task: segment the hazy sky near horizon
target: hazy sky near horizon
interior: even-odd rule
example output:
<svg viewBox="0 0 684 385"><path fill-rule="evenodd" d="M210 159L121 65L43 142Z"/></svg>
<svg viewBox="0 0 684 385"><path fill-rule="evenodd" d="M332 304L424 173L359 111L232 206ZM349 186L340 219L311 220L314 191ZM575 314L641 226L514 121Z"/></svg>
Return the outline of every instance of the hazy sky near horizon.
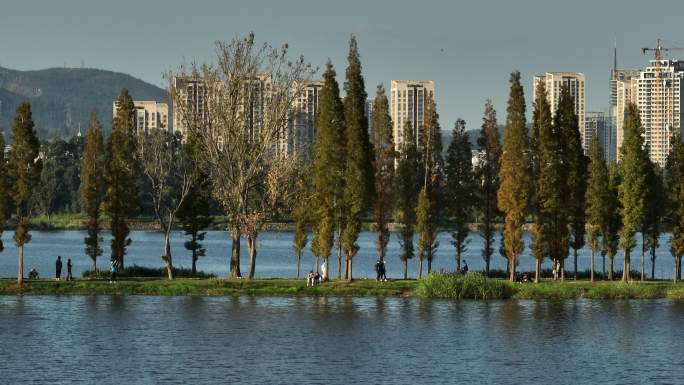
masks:
<svg viewBox="0 0 684 385"><path fill-rule="evenodd" d="M201 62L212 61L215 40L228 40L254 31L258 40L276 44L289 43L292 54L303 54L308 61L322 69L327 59L331 58L342 84L350 33L358 37L368 95L375 95L376 84L383 83L387 89L391 79L426 79L435 80L438 106L443 130L450 132L457 117L465 118L469 129L480 128L484 101L491 98L497 110L499 123L504 123L509 74L514 68L521 71L527 98L528 116L531 116L531 75L548 71L582 71L587 77L587 111L607 111L609 74L613 59L613 46L617 43L619 68L644 67L651 56L642 56L640 46L654 46L657 38L663 38L666 46L684 47L684 1L658 1L659 13L651 17L647 11L649 3L641 1L551 0L450 1L358 0L328 1L316 0L279 0L223 1L218 0L114 1L86 0L4 0L0 6L0 66L21 70L66 66L99 68L127 73L163 87L162 73L194 60ZM684 58L684 52L670 54L672 58Z"/></svg>

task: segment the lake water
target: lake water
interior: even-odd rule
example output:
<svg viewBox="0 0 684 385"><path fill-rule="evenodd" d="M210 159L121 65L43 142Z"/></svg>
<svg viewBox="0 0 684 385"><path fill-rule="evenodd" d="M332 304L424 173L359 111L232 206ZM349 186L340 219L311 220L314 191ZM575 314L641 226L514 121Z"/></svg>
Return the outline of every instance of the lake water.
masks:
<svg viewBox="0 0 684 385"><path fill-rule="evenodd" d="M448 301L401 298L201 297L101 296L0 296L0 383L167 384L443 384L467 383L480 384L681 384L684 373L682 326L684 303L666 300L650 301Z"/></svg>
<svg viewBox="0 0 684 385"><path fill-rule="evenodd" d="M67 257L71 257L74 264L74 276L79 277L82 271L92 268L92 262L83 252L84 231L33 231L31 242L25 247L25 275L34 266L42 277L53 276L56 256L61 255L65 262ZM259 236L256 275L260 277L294 277L296 273L296 258L292 248L292 232L266 232ZM152 267L163 267L160 257L163 246L163 234L151 231L131 231L132 242L125 260L127 265L135 264ZM225 277L228 273L230 246L230 237L223 231L209 231L204 243L208 253L198 261L198 269ZM373 266L378 257L374 244L376 234L364 231L359 238L360 251L354 261L354 275L359 278L374 277ZM17 275L17 254L10 230L1 235L6 248L0 255L0 277L11 277ZM433 263L433 270L455 270L454 248L451 243L451 235L441 232L438 239L440 244ZM656 278L672 278L673 259L669 251L669 235L662 235L656 263ZM471 234L467 252L463 255L471 270L481 270L485 267L481 256L482 238L477 234ZM403 277L403 265L399 258L399 246L396 234L392 234L388 249L387 264L389 278ZM182 232L175 232L171 242L175 266L191 267L190 253L182 247L185 239ZM534 271L534 261L527 247L520 261L520 271ZM506 270L506 261L499 254L499 239L497 238L491 268ZM104 233L104 253L98 261L98 267L108 267L110 235ZM579 254L579 270L589 269L591 252L585 247ZM302 260L302 270L304 274L315 266L308 245ZM244 275L248 272L247 244L243 242L242 247L241 269ZM632 268L638 270L641 246L639 236L638 243L632 254ZM409 276L416 277L418 270L418 262L415 258L409 262ZM616 256L615 269L622 269L622 251ZM336 274L337 262L336 255L331 261L331 274ZM572 271L572 257L566 261L566 271ZM601 271L601 258L596 256L596 270ZM647 255L645 269L650 276L650 260ZM543 268L552 268L548 260L543 263ZM530 238L526 236L526 246Z"/></svg>

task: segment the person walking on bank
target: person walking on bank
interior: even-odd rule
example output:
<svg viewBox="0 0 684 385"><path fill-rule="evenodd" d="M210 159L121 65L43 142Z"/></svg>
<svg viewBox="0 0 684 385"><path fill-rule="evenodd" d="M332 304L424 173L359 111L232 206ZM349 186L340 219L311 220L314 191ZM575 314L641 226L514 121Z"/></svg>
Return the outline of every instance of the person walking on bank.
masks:
<svg viewBox="0 0 684 385"><path fill-rule="evenodd" d="M110 270L110 280L109 282L111 283L116 281L116 279L118 271L118 266L116 261L114 260L111 261Z"/></svg>
<svg viewBox="0 0 684 385"><path fill-rule="evenodd" d="M67 263L67 274L66 279L67 281L71 281L73 280L72 271L72 263L71 258L68 258Z"/></svg>
<svg viewBox="0 0 684 385"><path fill-rule="evenodd" d="M386 272L386 263L384 259L381 259L380 262L380 280L381 282L385 282L387 281Z"/></svg>
<svg viewBox="0 0 684 385"><path fill-rule="evenodd" d="M55 276L55 280L59 281L61 279L61 275L62 265L61 256L58 256L56 261L55 264L56 273Z"/></svg>

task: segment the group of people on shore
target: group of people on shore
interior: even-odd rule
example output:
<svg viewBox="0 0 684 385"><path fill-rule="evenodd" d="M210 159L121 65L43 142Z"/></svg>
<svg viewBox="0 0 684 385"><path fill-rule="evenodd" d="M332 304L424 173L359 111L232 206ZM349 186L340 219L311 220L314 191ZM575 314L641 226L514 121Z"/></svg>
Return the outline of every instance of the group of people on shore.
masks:
<svg viewBox="0 0 684 385"><path fill-rule="evenodd" d="M63 264L62 261L61 256L57 256L57 259L55 263L55 278L56 282L61 280L61 276ZM72 281L73 279L72 270L73 266L71 258L67 258L67 270L66 281ZM37 271L36 273L36 277L37 275Z"/></svg>
<svg viewBox="0 0 684 385"><path fill-rule="evenodd" d="M307 287L311 286L312 287L322 282L322 275L317 271L310 270L310 271L307 275Z"/></svg>
<svg viewBox="0 0 684 385"><path fill-rule="evenodd" d="M57 256L55 263L55 280L60 282L62 277L63 263L61 256ZM73 281L73 266L72 259L68 258L66 263L67 273L65 277L65 281ZM110 278L109 282L115 282L117 278L118 270L118 265L115 261L111 261L110 268ZM39 278L39 273L35 268L31 268L29 272L29 279L35 280Z"/></svg>
<svg viewBox="0 0 684 385"><path fill-rule="evenodd" d="M381 282L385 282L387 281L386 272L386 264L384 258L382 259L378 259L375 264L374 268L376 272L376 281Z"/></svg>

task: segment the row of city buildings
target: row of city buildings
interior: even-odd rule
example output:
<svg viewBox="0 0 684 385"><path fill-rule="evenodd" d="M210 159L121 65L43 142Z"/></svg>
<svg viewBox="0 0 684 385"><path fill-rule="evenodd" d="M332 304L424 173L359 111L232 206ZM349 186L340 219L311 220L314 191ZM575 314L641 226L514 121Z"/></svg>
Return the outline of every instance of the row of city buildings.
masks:
<svg viewBox="0 0 684 385"><path fill-rule="evenodd" d="M618 69L616 63L611 71L610 84L610 111L586 111L586 80L584 74L576 72L551 72L533 77L533 98L540 81L545 84L552 111L556 111L563 87L567 87L574 99L583 147L587 152L592 139L597 138L608 161L618 160L623 137L624 114L628 103L635 103L639 109L651 160L663 167L671 147L672 134L681 131L682 105L680 86L684 73L684 61L659 59L650 61L650 65L644 69ZM417 141L424 122L427 99L435 97L435 82L430 80L392 80L389 97L395 144L397 150L403 141L403 127L410 121ZM276 145L276 153L289 155L309 151L314 140L316 129L315 124L323 81L308 81L293 106L293 112ZM136 128L139 133L152 129L166 127L185 134L187 130L183 122L182 109L173 105L173 119L169 120L169 104L152 101L135 101L136 115ZM185 106L201 116L207 113L206 89L197 79L177 77L173 81L173 85ZM257 96L251 103L251 114L256 125L270 88L269 77L265 76L253 80L252 85ZM373 99L369 99L366 104L369 132L372 138ZM114 102L112 113L116 114L117 106Z"/></svg>

